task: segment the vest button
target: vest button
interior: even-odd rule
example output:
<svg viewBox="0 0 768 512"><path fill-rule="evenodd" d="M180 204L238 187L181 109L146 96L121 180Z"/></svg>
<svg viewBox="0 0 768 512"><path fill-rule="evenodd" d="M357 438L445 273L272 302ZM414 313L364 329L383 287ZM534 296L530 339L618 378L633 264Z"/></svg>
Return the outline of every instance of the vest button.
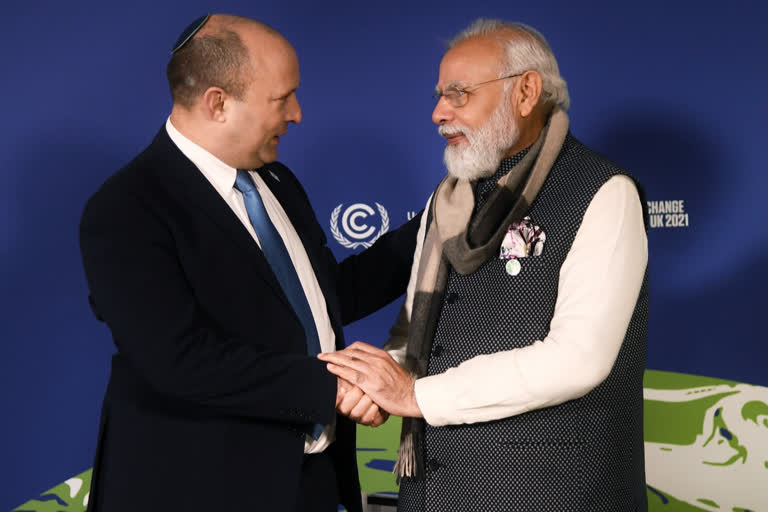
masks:
<svg viewBox="0 0 768 512"><path fill-rule="evenodd" d="M444 350L443 346L439 344L438 344L433 347L432 355L435 357L440 357L442 354Z"/></svg>
<svg viewBox="0 0 768 512"><path fill-rule="evenodd" d="M446 300L448 304L452 304L456 302L459 298L459 297L458 293L454 292L450 292L452 293L449 293L446 299Z"/></svg>
<svg viewBox="0 0 768 512"><path fill-rule="evenodd" d="M438 470L441 466L441 464L435 459L430 459L428 462L428 469L433 472Z"/></svg>

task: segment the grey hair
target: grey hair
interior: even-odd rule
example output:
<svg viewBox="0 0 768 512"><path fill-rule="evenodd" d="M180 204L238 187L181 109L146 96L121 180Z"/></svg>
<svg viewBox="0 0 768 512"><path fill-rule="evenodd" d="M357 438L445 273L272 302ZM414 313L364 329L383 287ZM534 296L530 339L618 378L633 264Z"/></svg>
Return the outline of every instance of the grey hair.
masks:
<svg viewBox="0 0 768 512"><path fill-rule="evenodd" d="M567 111L570 105L570 99L566 82L560 75L558 65L553 52L543 35L535 29L525 24L513 22L506 22L496 19L488 19L480 18L473 22L470 26L463 30L449 42L449 49L461 42L468 39L478 37L490 37L500 41L505 51L505 59L499 71L499 78L510 75L530 70L537 71L542 79L542 92L541 103L555 105ZM507 84L504 89L508 89L511 84Z"/></svg>

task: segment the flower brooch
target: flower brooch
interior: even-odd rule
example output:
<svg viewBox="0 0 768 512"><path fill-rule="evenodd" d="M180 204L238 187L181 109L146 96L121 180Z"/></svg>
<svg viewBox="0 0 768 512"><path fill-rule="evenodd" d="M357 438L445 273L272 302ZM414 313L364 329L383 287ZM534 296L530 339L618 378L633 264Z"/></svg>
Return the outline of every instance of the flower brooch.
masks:
<svg viewBox="0 0 768 512"><path fill-rule="evenodd" d="M509 227L501 245L499 258L508 260L504 268L508 274L514 276L519 274L521 270L521 265L518 259L530 256L537 256L541 255L546 239L546 235L540 227L532 223L530 217L526 216L521 221L512 223Z"/></svg>

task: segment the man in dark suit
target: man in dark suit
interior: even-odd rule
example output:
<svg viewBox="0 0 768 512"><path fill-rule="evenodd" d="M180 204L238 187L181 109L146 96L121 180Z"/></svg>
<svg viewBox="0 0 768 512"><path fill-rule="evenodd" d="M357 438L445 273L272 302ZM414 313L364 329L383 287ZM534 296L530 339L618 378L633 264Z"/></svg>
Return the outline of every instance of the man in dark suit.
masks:
<svg viewBox="0 0 768 512"><path fill-rule="evenodd" d="M106 182L87 203L81 223L81 249L93 310L109 326L117 349L103 407L89 506L90 511L335 511L340 502L351 512L361 509L354 445L354 423L335 412L335 403L353 396L358 403L351 416L366 424L379 425L386 417L365 395L329 373L314 354L344 348L341 326L376 310L405 292L419 219L381 238L372 248L337 265L302 187L291 172L276 161L279 140L290 124L302 121L296 93L299 83L298 61L291 45L273 29L252 20L216 14L197 21L179 41L167 70L174 103L171 115L148 148Z"/></svg>

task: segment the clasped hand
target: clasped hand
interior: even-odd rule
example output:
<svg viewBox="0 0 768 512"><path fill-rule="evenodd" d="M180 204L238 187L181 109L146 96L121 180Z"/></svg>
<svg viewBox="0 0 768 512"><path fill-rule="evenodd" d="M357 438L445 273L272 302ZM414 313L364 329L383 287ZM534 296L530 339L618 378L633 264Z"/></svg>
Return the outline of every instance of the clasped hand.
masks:
<svg viewBox="0 0 768 512"><path fill-rule="evenodd" d="M336 405L338 411L359 423L372 426L378 426L385 422L390 414L406 417L418 417L422 416L414 395L414 378L405 370L385 351L362 342L357 341L345 349L337 352L318 354L319 358L327 363L328 370L338 377L338 383Z"/></svg>

